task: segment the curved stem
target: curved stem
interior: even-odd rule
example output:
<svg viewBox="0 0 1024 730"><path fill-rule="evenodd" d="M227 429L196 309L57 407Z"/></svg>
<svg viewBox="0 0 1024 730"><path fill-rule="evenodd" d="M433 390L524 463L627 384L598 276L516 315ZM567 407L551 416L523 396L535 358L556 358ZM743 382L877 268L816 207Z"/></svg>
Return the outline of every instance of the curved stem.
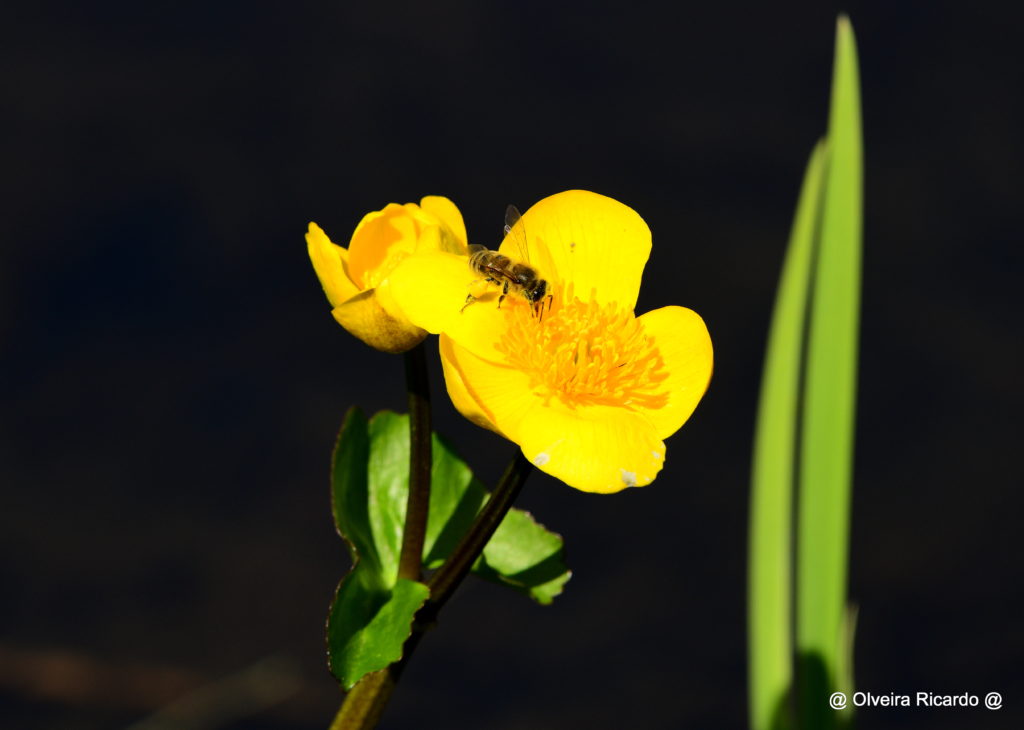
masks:
<svg viewBox="0 0 1024 730"><path fill-rule="evenodd" d="M404 530L397 577L420 581L422 560L429 508L432 464L431 440L432 436L430 396L424 343L421 343L404 354L410 418L410 459L409 486Z"/></svg>
<svg viewBox="0 0 1024 730"><path fill-rule="evenodd" d="M414 621L411 635L404 645L402 659L384 669L365 675L347 695L329 730L370 730L376 726L391 695L401 672L426 631L432 625L437 614L464 578L511 507L532 470L532 465L517 447L515 454L490 498L478 514L474 522L445 562L426 582L431 591L430 598L417 615Z"/></svg>
<svg viewBox="0 0 1024 730"><path fill-rule="evenodd" d="M366 674L346 695L341 707L330 726L329 730L352 730L363 729L368 730L376 726L394 688L395 682L391 667Z"/></svg>
<svg viewBox="0 0 1024 730"><path fill-rule="evenodd" d="M431 609L434 614L445 603L468 572L509 510L534 467L517 447L515 454L490 498L478 514L474 522L445 562L426 582L431 592L424 610Z"/></svg>

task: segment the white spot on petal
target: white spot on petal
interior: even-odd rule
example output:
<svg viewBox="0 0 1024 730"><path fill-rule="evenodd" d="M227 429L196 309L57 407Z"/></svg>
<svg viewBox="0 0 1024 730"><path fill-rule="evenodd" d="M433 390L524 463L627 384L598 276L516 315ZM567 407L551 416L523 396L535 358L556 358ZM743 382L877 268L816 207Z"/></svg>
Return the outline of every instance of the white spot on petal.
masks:
<svg viewBox="0 0 1024 730"><path fill-rule="evenodd" d="M663 454L660 452L656 451L652 451L651 453L654 458L654 459L659 460L663 459Z"/></svg>
<svg viewBox="0 0 1024 730"><path fill-rule="evenodd" d="M637 480L635 472L628 471L624 469L620 469L621 477L624 484L628 487L633 487L637 486Z"/></svg>
<svg viewBox="0 0 1024 730"><path fill-rule="evenodd" d="M540 467L544 465L550 461L550 456L547 452L543 452L534 457L532 462L535 466Z"/></svg>

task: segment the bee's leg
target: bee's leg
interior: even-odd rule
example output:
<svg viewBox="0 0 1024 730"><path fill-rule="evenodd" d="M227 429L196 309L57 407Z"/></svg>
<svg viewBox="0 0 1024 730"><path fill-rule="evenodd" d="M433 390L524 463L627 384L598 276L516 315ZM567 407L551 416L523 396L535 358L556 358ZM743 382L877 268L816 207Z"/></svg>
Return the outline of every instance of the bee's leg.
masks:
<svg viewBox="0 0 1024 730"><path fill-rule="evenodd" d="M497 283L491 276L488 275L470 282L470 292L467 297L463 306L460 310L460 313L464 311L470 304L478 299L478 297L471 292L475 289L475 290L481 291L481 297L483 295L480 285L482 281L484 284Z"/></svg>
<svg viewBox="0 0 1024 730"><path fill-rule="evenodd" d="M551 305L553 297L552 293L547 295L547 296L542 298L538 304L537 310L539 315L539 320L542 321L544 313L546 307L549 312Z"/></svg>
<svg viewBox="0 0 1024 730"><path fill-rule="evenodd" d="M508 293L510 283L506 280L504 283L503 290L498 300L498 309L500 309L502 301L505 299Z"/></svg>

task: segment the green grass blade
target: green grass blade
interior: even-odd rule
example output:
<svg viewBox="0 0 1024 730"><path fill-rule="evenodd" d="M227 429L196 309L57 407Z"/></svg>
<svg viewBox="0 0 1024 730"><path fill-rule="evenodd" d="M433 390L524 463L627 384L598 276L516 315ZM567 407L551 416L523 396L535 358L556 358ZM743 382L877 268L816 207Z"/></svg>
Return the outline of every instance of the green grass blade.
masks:
<svg viewBox="0 0 1024 730"><path fill-rule="evenodd" d="M837 715L828 707L828 694L835 689L844 659L842 633L846 599L850 500L855 409L860 285L862 216L862 149L858 71L854 35L848 19L842 15L838 22L828 138L828 159L808 337L798 495L796 639L801 680L801 728L833 728Z"/></svg>
<svg viewBox="0 0 1024 730"><path fill-rule="evenodd" d="M810 158L802 185L776 299L767 347L754 442L751 496L748 591L749 674L750 690L749 717L752 730L779 728L792 679L792 636L791 523L799 393L808 291L815 236L818 229L825 156L824 143L817 144Z"/></svg>

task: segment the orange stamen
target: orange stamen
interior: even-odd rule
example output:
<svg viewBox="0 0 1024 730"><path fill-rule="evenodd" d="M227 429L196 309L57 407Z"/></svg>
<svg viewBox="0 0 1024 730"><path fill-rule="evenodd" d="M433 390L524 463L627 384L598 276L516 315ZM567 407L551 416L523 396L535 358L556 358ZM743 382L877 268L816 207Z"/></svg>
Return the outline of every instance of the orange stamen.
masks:
<svg viewBox="0 0 1024 730"><path fill-rule="evenodd" d="M632 312L615 303L600 304L592 300L585 302L574 296L570 285L555 292L542 319L528 306L510 308L508 332L496 348L507 357L511 366L530 375L532 388L547 400L556 396L570 405L601 404L622 407L660 408L666 404L669 395L657 388L667 377L660 353Z"/></svg>

